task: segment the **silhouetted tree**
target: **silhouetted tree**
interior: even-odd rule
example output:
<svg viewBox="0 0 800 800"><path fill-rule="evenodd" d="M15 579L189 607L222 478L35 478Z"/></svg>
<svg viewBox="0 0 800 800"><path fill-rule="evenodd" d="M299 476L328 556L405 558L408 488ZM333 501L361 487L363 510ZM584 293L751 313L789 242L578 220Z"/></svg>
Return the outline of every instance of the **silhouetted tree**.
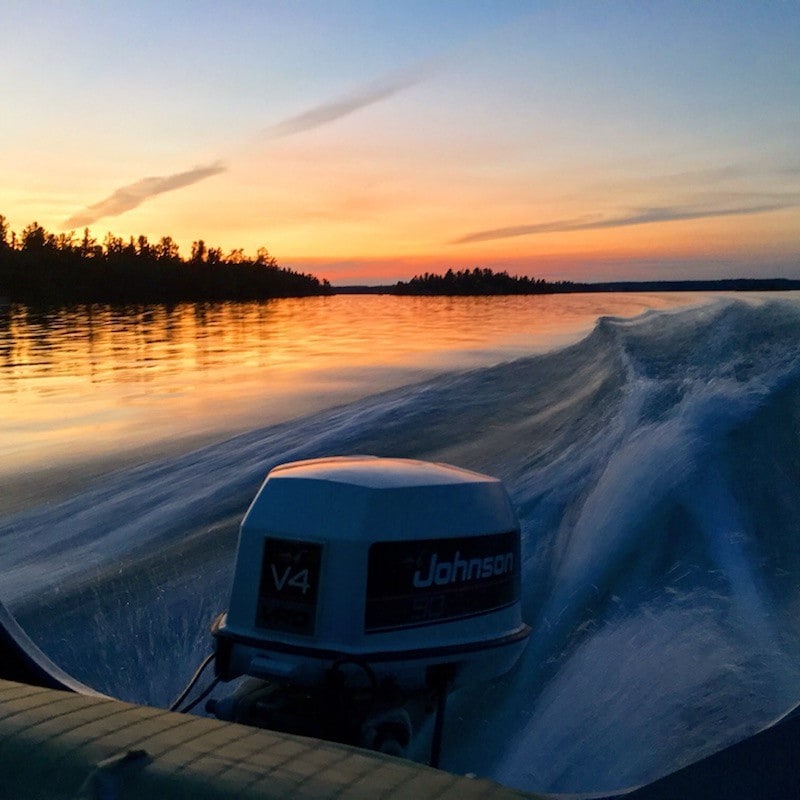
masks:
<svg viewBox="0 0 800 800"><path fill-rule="evenodd" d="M416 276L407 282L398 282L392 289L393 293L407 295L507 295L552 293L584 290L586 284L576 284L564 281L550 283L540 279L535 279L525 276L511 276L506 272L494 272L490 269L476 267L471 270L467 269L456 271L449 269L442 275L437 275L426 272L421 276Z"/></svg>
<svg viewBox="0 0 800 800"><path fill-rule="evenodd" d="M24 228L22 232L22 251L28 253L40 251L44 249L47 236L45 229L35 221Z"/></svg>
<svg viewBox="0 0 800 800"><path fill-rule="evenodd" d="M156 257L161 260L172 261L179 259L179 247L170 236L165 236L161 238L156 246Z"/></svg>
<svg viewBox="0 0 800 800"><path fill-rule="evenodd" d="M89 230L87 226L84 230L80 245L80 254L84 259L88 258L97 257L102 254L102 249L97 244L97 240L93 237L90 236Z"/></svg>
<svg viewBox="0 0 800 800"><path fill-rule="evenodd" d="M147 236L141 235L137 239L136 249L137 255L145 259L149 259L151 255L152 249L149 243Z"/></svg>
<svg viewBox="0 0 800 800"><path fill-rule="evenodd" d="M13 256L12 247L9 241L9 229L6 217L0 214L0 273L8 269L11 260Z"/></svg>
<svg viewBox="0 0 800 800"><path fill-rule="evenodd" d="M181 258L178 245L170 236L164 236L153 246L145 236L129 237L127 242L109 231L100 245L85 228L79 241L73 231L57 234L49 233L35 221L26 227L19 238L9 228L5 217L0 215L0 297L32 301L61 302L175 302L185 300L250 299L332 293L330 285L311 276L280 268L264 247L260 248L255 259L248 258L241 248L232 249L227 257L219 247L207 247L202 238L193 243L191 257L187 262Z"/></svg>
<svg viewBox="0 0 800 800"><path fill-rule="evenodd" d="M255 263L264 266L273 267L277 267L277 264L275 260L269 253L266 247L259 247L258 249Z"/></svg>
<svg viewBox="0 0 800 800"><path fill-rule="evenodd" d="M103 246L107 258L117 256L122 254L124 245L121 237L116 236L110 232L108 232L103 242Z"/></svg>
<svg viewBox="0 0 800 800"><path fill-rule="evenodd" d="M192 243L191 255L190 260L196 263L205 261L207 253L206 243L202 239Z"/></svg>
<svg viewBox="0 0 800 800"><path fill-rule="evenodd" d="M245 262L245 258L244 253L242 248L237 248L230 251L229 255L227 256L226 260L228 264L241 264Z"/></svg>

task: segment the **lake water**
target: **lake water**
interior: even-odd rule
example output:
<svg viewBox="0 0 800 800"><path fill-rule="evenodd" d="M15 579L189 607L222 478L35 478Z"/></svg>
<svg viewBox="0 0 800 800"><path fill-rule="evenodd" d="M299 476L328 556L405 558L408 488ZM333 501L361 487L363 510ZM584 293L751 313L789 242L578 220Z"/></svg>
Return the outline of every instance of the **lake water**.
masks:
<svg viewBox="0 0 800 800"><path fill-rule="evenodd" d="M466 688L449 700L443 766L534 791L598 793L649 781L763 728L800 700L800 492L800 295L790 293L770 296L602 295L468 299L439 299L345 296L241 306L188 306L115 311L100 307L36 315L19 307L4 308L0 350L3 468L0 484L0 583L2 599L56 663L102 692L163 707L176 695L211 648L210 621L228 606L238 524L269 468L282 462L335 454L374 453L448 462L502 478L521 523L522 614L534 632L516 669L494 685ZM90 473L84 463L103 457L112 469ZM22 492L26 470L41 493Z"/></svg>
<svg viewBox="0 0 800 800"><path fill-rule="evenodd" d="M410 298L364 295L280 300L257 303L117 308L94 306L38 311L15 305L0 308L0 481L101 457L146 459L216 440L249 429L297 417L374 393L426 378L437 372L484 366L564 345L588 333L600 315L632 317L647 309L662 309L698 302L699 294L591 294L486 298Z"/></svg>

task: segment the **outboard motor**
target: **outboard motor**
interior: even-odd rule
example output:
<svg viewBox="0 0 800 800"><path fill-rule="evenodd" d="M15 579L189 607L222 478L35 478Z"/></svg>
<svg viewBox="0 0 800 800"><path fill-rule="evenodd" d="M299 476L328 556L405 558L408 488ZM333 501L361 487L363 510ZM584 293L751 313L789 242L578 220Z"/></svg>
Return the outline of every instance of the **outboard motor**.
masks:
<svg viewBox="0 0 800 800"><path fill-rule="evenodd" d="M404 755L427 715L436 711L431 762L437 765L446 695L456 687L498 677L511 669L523 651L531 629L522 621L520 606L520 531L507 494L499 480L447 465L408 460L367 457L336 457L286 464L272 469L242 521L229 610L214 622L216 676L226 681L248 676L229 697L209 702L207 708L220 718Z"/></svg>

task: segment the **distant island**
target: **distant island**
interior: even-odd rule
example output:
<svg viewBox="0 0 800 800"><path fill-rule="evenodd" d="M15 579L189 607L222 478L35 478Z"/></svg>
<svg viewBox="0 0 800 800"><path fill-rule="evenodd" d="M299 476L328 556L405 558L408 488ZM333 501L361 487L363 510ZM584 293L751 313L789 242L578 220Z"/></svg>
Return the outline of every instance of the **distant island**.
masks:
<svg viewBox="0 0 800 800"><path fill-rule="evenodd" d="M504 295L560 293L581 290L572 288L578 284L567 281L548 282L542 279L536 279L525 276L513 277L506 272L495 272L490 269L477 267L471 270L467 269L456 271L449 269L442 275L426 273L421 276L416 276L407 282L399 282L390 289L391 294L406 295Z"/></svg>
<svg viewBox="0 0 800 800"><path fill-rule="evenodd" d="M639 292L646 291L669 292L698 291L777 291L800 290L800 280L781 278L741 278L690 280L632 281L598 282L549 281L522 276L511 276L506 272L495 272L485 267L455 271L451 269L440 275L427 273L407 281L385 286L356 286L334 287L334 292L345 294L384 294L426 296L474 296L612 292Z"/></svg>
<svg viewBox="0 0 800 800"><path fill-rule="evenodd" d="M82 238L73 233L52 234L34 221L18 235L9 229L5 216L0 215L0 299L32 303L165 303L190 301L245 300L333 294L330 284L313 276L280 267L265 248L259 248L255 258L247 257L241 248L225 254L220 248L207 246L203 240L194 241L189 259L181 258L177 244L167 235L152 244L146 236L131 237L126 241L109 232L100 244L85 228Z"/></svg>
<svg viewBox="0 0 800 800"><path fill-rule="evenodd" d="M244 301L274 298L340 294L386 294L416 296L477 296L607 292L756 291L800 290L800 280L777 278L658 281L626 281L594 283L544 280L481 268L448 270L442 274L428 273L387 286L333 286L326 280L279 266L266 248L259 248L255 258L246 256L241 248L225 254L219 247L208 247L203 240L193 241L190 256L182 259L177 243L168 235L151 244L146 236L130 237L127 241L109 232L100 243L86 229L80 237L73 232L52 234L34 221L18 235L9 229L6 218L0 214L0 301L54 304L85 303L162 303L219 301Z"/></svg>

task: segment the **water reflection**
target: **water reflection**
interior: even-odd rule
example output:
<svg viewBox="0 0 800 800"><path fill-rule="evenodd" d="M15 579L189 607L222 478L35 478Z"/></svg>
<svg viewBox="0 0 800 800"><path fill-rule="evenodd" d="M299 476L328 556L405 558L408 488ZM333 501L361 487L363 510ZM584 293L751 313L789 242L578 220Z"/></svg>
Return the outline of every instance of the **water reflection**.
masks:
<svg viewBox="0 0 800 800"><path fill-rule="evenodd" d="M0 475L121 451L153 443L183 442L189 437L207 440L254 426L274 423L426 376L435 371L478 366L553 347L589 330L599 314L634 315L647 308L661 308L693 301L688 295L588 295L488 298L412 298L344 295L260 302L128 307L90 306L44 310L15 305L0 308Z"/></svg>

